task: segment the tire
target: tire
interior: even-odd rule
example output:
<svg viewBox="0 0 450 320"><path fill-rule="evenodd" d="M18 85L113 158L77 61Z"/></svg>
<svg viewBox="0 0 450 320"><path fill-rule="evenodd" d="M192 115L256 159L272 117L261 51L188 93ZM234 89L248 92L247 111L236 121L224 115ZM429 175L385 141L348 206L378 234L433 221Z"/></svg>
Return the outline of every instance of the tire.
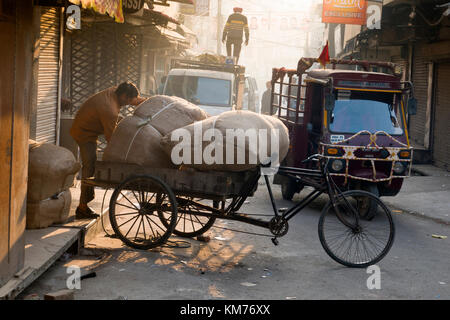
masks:
<svg viewBox="0 0 450 320"><path fill-rule="evenodd" d="M138 249L148 250L165 244L171 235L176 225L177 217L177 202L174 194L168 185L158 178L147 175L143 176L135 176L127 179L117 187L111 197L110 204L109 214L111 225L116 235L128 246ZM166 212L168 217L165 225L159 222L158 215L159 210ZM137 230L133 230L138 221ZM159 201L155 196L160 195ZM129 236L134 234L134 238Z"/></svg>
<svg viewBox="0 0 450 320"><path fill-rule="evenodd" d="M333 207L331 201L324 207L319 222L318 228L319 238L322 246L328 255L337 262L345 266L353 268L365 268L378 262L385 257L391 248L394 240L395 232L395 228L390 210L387 207L379 198L368 192L355 190L342 193L338 198L337 203L340 213L339 217ZM358 198L368 197L377 204L377 215L371 220L361 219L357 206ZM346 240L350 241L347 248L344 244ZM361 228L350 228L347 224ZM347 249L347 251L341 251L342 248ZM372 246L372 250L367 249ZM356 211L358 215L356 218ZM353 210L349 207L352 206Z"/></svg>
<svg viewBox="0 0 450 320"><path fill-rule="evenodd" d="M286 200L290 201L292 200L294 195L299 192L303 189L303 186L298 183L294 180L286 177L282 182L281 185L281 190L283 199Z"/></svg>
<svg viewBox="0 0 450 320"><path fill-rule="evenodd" d="M377 203L370 199L366 198L363 201L362 199L360 204L361 208L361 217L367 220L371 220L376 216L377 210ZM370 192L371 193L377 197L379 197L379 191L377 185L374 183L367 183L363 185L361 189L364 191Z"/></svg>
<svg viewBox="0 0 450 320"><path fill-rule="evenodd" d="M181 237L189 238L193 238L201 235L208 231L214 224L217 219L214 217L209 217L196 215L197 210L194 205L189 203L190 200L194 200L198 202L203 200L201 199L184 198L178 197L178 206L179 210L178 215L177 223L173 231L174 234ZM162 212L158 212L161 222L167 227L168 223L166 219L166 214ZM219 202L213 201L213 208L219 208Z"/></svg>

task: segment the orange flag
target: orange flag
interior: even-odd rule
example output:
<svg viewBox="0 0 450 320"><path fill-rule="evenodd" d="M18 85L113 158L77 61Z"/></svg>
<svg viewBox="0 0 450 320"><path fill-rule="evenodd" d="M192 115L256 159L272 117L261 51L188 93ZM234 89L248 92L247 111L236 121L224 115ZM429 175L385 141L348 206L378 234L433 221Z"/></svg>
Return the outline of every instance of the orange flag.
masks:
<svg viewBox="0 0 450 320"><path fill-rule="evenodd" d="M329 64L330 60L328 45L328 40L322 52L317 60L321 65L325 68L328 62Z"/></svg>

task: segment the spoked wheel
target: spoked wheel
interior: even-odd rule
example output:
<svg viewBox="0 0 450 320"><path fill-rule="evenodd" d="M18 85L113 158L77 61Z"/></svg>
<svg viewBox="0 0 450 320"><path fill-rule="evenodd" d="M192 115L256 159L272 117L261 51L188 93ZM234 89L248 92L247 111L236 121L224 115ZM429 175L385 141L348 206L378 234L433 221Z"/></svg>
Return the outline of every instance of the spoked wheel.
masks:
<svg viewBox="0 0 450 320"><path fill-rule="evenodd" d="M339 263L349 267L358 268L363 268L374 264L380 261L389 251L393 243L395 231L393 220L390 211L386 206L379 198L368 192L355 190L342 193L337 200L338 214L330 201L323 210L319 223L318 229L320 242L327 253L330 257ZM361 208L358 204L362 198L369 198L371 202L376 204L376 214L370 221L361 217Z"/></svg>
<svg viewBox="0 0 450 320"><path fill-rule="evenodd" d="M162 181L156 177L148 176L135 176L127 179L115 189L110 201L110 206L109 213L111 225L116 235L128 246L139 249L149 249L157 247L165 243L172 233L175 227L177 219L177 204L175 196L169 187ZM160 222L158 212L163 212L167 218L165 224Z"/></svg>
<svg viewBox="0 0 450 320"><path fill-rule="evenodd" d="M181 237L192 238L203 234L211 228L215 222L216 218L199 215L201 211L205 212L194 203L199 203L206 206L211 204L214 208L218 208L219 203L215 201L199 199L200 198L195 198L177 197L178 207L178 217L176 226L173 233ZM161 221L164 225L168 224L167 218L168 214L164 212L159 212L159 216Z"/></svg>

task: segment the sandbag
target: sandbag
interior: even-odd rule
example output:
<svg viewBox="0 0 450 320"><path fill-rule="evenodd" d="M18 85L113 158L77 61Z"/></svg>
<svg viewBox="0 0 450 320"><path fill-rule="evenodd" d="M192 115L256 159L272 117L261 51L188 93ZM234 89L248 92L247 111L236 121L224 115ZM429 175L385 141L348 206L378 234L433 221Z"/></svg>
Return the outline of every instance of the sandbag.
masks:
<svg viewBox="0 0 450 320"><path fill-rule="evenodd" d="M217 116L209 118L196 124L192 124L163 137L161 144L166 153L174 160L178 154L182 158L185 152L190 154L190 159L184 157L183 165L200 170L229 171L239 172L251 169L262 163L266 163L275 152L285 156L289 145L288 132L284 125L250 111L229 111ZM274 127L272 123L276 125L282 138L278 137L277 144L283 144L277 149L272 144L272 136ZM212 145L210 137L201 138L209 129L215 129L214 138L215 148ZM233 139L227 138L227 132L230 128L234 134L239 134ZM177 139L182 133L184 129L188 138ZM204 154L213 156L214 163L204 157ZM201 135L199 140L198 133L201 127ZM219 150L217 153L211 149ZM253 130L247 132L248 128ZM261 146L263 152L259 151Z"/></svg>
<svg viewBox="0 0 450 320"><path fill-rule="evenodd" d="M113 133L112 137L105 150L103 156L103 161L126 163L130 163L157 168L169 168L174 167L169 158L160 146L160 141L162 137L158 130L153 127L150 120L141 118L136 116L130 116L121 121Z"/></svg>
<svg viewBox="0 0 450 320"><path fill-rule="evenodd" d="M37 202L46 199L71 187L76 173L80 170L81 166L76 160L72 152L67 149L52 144L44 143L39 143L29 140L29 157L28 180L28 193L27 200L33 202Z"/></svg>
<svg viewBox="0 0 450 320"><path fill-rule="evenodd" d="M71 195L70 190L66 190L50 198L36 202L28 201L27 204L26 227L28 229L34 229L45 228L53 224L60 224L65 223L70 219Z"/></svg>
<svg viewBox="0 0 450 320"><path fill-rule="evenodd" d="M135 116L145 119L151 119L151 125L159 131L162 136L166 135L174 130L205 119L208 117L208 114L203 110L197 106L179 97L173 97L158 95L160 96L153 96L138 106L134 113Z"/></svg>

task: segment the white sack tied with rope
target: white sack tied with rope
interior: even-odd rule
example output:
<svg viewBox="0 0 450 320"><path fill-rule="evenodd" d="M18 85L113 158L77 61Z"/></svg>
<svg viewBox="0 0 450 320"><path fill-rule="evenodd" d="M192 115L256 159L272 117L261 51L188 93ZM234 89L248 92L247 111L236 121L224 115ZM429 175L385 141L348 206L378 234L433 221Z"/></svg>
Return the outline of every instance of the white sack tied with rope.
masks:
<svg viewBox="0 0 450 320"><path fill-rule="evenodd" d="M163 137L161 143L167 155L178 165L183 165L204 171L229 171L238 172L252 169L261 164L270 164L276 166L283 160L289 150L289 140L288 129L278 118L264 116L248 111L230 111L178 129Z"/></svg>
<svg viewBox="0 0 450 320"><path fill-rule="evenodd" d="M126 118L121 121L114 131L110 142L106 148L103 157L103 161L138 164L139 165L157 168L172 168L176 167L172 162L168 155L164 152L160 144L162 136L178 128L206 119L208 115L198 107L181 98L162 96L154 96L143 103L135 110L134 115Z"/></svg>

